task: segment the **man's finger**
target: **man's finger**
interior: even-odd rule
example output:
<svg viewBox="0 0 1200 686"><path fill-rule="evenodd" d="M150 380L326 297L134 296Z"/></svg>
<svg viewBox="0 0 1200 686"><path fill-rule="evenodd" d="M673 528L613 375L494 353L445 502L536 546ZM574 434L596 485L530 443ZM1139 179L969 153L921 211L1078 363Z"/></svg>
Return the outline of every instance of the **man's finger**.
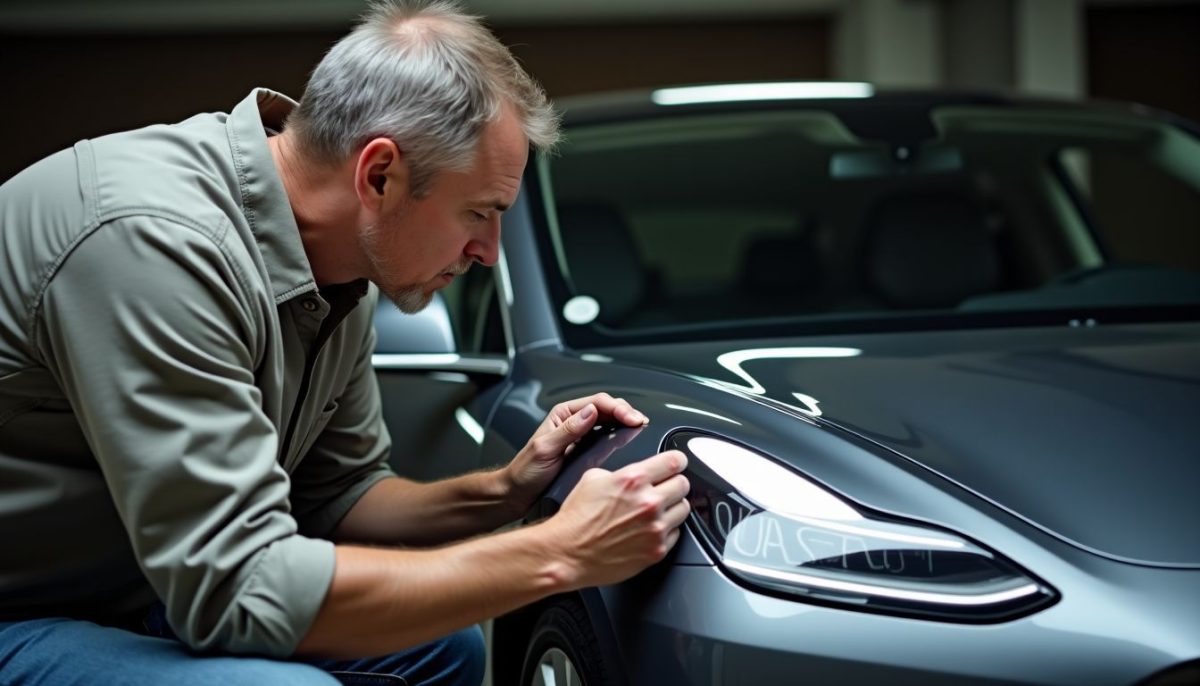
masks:
<svg viewBox="0 0 1200 686"><path fill-rule="evenodd" d="M623 401L615 406L611 414L616 419L626 425L634 427L638 426L642 426L649 423L649 419L639 411L635 409L626 402Z"/></svg>
<svg viewBox="0 0 1200 686"><path fill-rule="evenodd" d="M676 528L667 533L665 541L665 547L667 551L670 551L676 544L680 536L680 530Z"/></svg>
<svg viewBox="0 0 1200 686"><path fill-rule="evenodd" d="M686 520L691 509L689 501L685 500L680 500L665 511L663 516L663 520L669 527L674 528L679 527Z"/></svg>
<svg viewBox="0 0 1200 686"><path fill-rule="evenodd" d="M594 404L602 416L611 417L628 426L640 426L649 422L648 418L623 399L613 397L607 393L603 392L565 402L567 409L574 413L589 403Z"/></svg>
<svg viewBox="0 0 1200 686"><path fill-rule="evenodd" d="M651 484L657 484L681 472L686 468L687 458L681 451L671 450L644 459L638 462L628 465L621 470L640 470L647 478Z"/></svg>
<svg viewBox="0 0 1200 686"><path fill-rule="evenodd" d="M664 506L668 508L684 498L690 490L690 483L684 475L680 474L668 478L655 486L655 489L663 499Z"/></svg>
<svg viewBox="0 0 1200 686"><path fill-rule="evenodd" d="M596 407L590 403L585 405L578 411L569 416L552 434L555 452L560 452L564 450L571 444L583 437L596 423L598 415Z"/></svg>
<svg viewBox="0 0 1200 686"><path fill-rule="evenodd" d="M587 405L592 404L603 411L604 407L611 403L613 399L609 394L601 392L588 396L565 401L562 405L572 414L577 413Z"/></svg>

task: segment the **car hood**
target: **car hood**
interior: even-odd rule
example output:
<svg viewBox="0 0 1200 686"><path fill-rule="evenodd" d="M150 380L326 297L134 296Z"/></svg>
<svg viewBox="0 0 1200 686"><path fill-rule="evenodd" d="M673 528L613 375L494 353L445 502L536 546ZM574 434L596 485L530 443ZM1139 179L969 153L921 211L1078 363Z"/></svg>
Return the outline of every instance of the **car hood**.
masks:
<svg viewBox="0 0 1200 686"><path fill-rule="evenodd" d="M607 351L619 361L685 374L702 382L765 398L781 410L815 417L890 449L1055 535L1096 554L1142 564L1194 566L1200 560L1200 438L1200 324L931 332L638 347Z"/></svg>

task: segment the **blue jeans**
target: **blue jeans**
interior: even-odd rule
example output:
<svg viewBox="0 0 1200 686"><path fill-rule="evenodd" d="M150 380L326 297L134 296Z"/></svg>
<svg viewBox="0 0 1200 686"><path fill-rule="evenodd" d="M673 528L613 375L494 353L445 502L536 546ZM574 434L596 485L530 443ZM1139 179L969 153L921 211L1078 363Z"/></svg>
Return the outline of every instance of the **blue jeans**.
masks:
<svg viewBox="0 0 1200 686"><path fill-rule="evenodd" d="M193 652L176 639L141 634L79 620L60 618L48 618L15 622L0 622L0 684L20 684L24 686L89 686L100 684L115 686L267 686L278 684L301 686L390 686L426 684L433 686L479 686L484 673L485 648L481 630L474 626L440 640L383 657L346 661L324 660L295 661Z"/></svg>

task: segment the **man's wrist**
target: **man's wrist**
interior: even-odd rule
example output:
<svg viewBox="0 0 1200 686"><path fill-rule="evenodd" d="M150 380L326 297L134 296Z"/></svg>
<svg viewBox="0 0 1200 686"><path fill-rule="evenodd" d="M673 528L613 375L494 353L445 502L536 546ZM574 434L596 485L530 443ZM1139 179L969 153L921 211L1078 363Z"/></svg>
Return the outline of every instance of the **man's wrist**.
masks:
<svg viewBox="0 0 1200 686"><path fill-rule="evenodd" d="M516 519L523 516L532 507L536 494L528 494L521 486L517 479L510 463L504 467L498 469L493 474L499 498L509 510L511 519Z"/></svg>
<svg viewBox="0 0 1200 686"><path fill-rule="evenodd" d="M581 586L580 581L582 577L582 564L571 553L575 546L568 545L565 537L561 535L552 518L521 529L522 533L534 537L536 541L534 548L541 551L542 566L538 576L546 583L546 590L551 594L561 593L577 589Z"/></svg>

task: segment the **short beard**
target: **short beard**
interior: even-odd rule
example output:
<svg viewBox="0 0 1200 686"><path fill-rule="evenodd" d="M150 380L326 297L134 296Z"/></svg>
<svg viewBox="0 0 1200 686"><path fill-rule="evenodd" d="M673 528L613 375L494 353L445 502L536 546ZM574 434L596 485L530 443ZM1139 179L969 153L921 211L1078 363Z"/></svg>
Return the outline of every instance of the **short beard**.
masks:
<svg viewBox="0 0 1200 686"><path fill-rule="evenodd" d="M360 241L366 255L371 262L380 282L376 284L384 296L393 302L400 311L409 314L414 314L424 309L432 301L432 292L425 292L420 285L408 285L391 288L386 287L383 282L387 279L386 269L377 256L382 249L382 229L377 225L367 225Z"/></svg>
<svg viewBox="0 0 1200 686"><path fill-rule="evenodd" d="M426 291L427 284L411 284L394 287L388 287L381 283L376 283L382 295L394 303L399 310L406 314L415 314L426 308L433 299L435 290ZM366 226L361 240L361 244L380 281L386 281L388 277L387 271L376 255L383 249L381 231L377 225ZM475 261L469 258L464 258L458 262L444 270L457 276L464 274Z"/></svg>
<svg viewBox="0 0 1200 686"><path fill-rule="evenodd" d="M396 289L385 290L381 287L381 291L385 297L392 301L399 310L406 314L415 314L423 310L431 301L433 297L433 291L426 292L419 286L407 286Z"/></svg>

